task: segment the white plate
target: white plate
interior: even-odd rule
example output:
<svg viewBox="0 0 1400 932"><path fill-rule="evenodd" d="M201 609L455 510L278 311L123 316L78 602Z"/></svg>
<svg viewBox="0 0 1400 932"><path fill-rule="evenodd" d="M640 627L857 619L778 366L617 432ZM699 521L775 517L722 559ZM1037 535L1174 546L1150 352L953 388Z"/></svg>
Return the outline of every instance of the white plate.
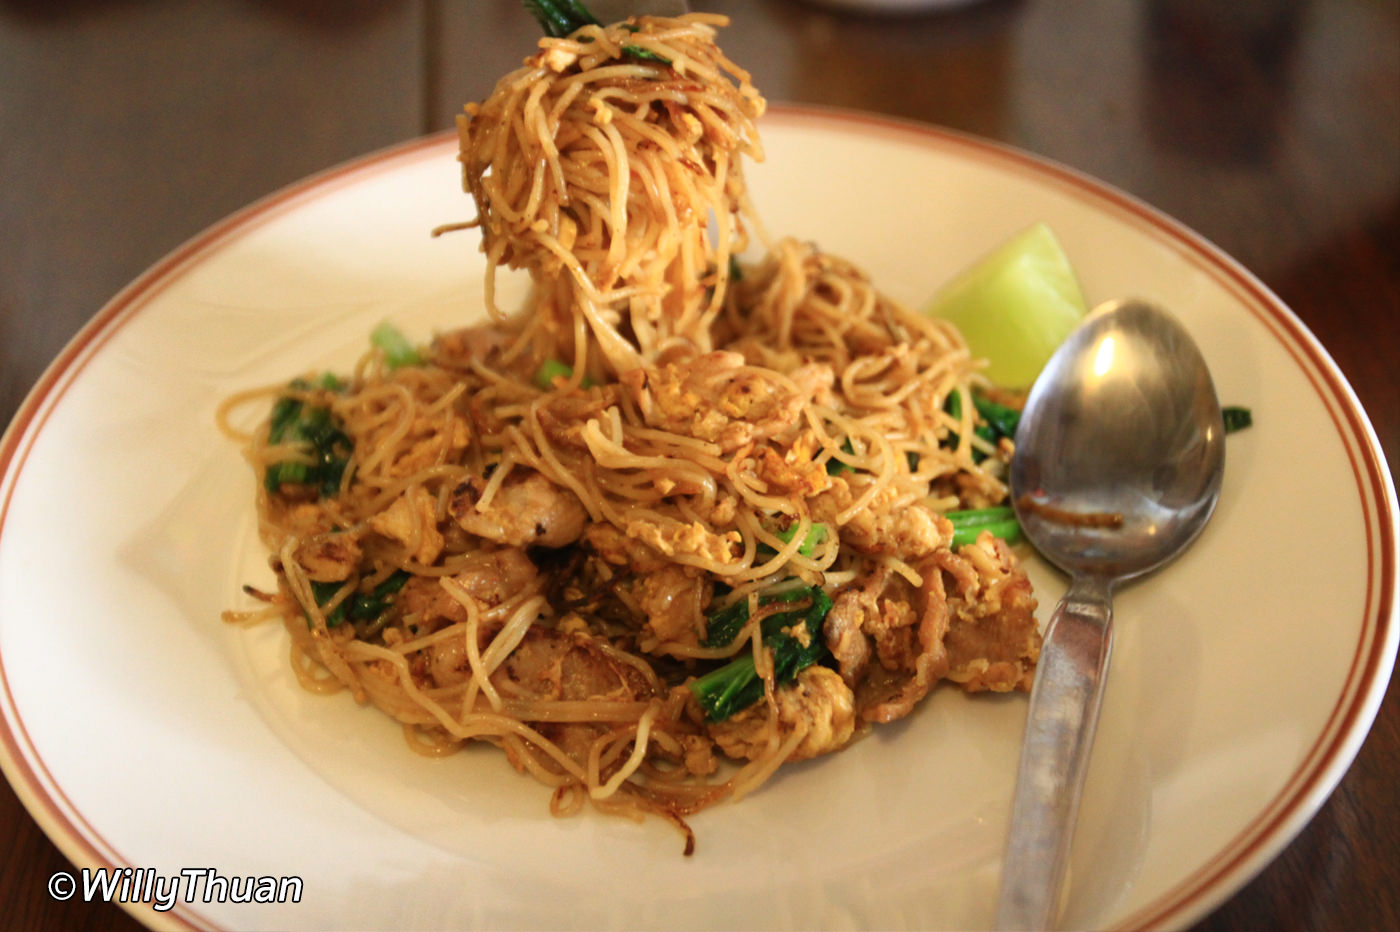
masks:
<svg viewBox="0 0 1400 932"><path fill-rule="evenodd" d="M417 338L480 314L482 264L472 232L430 239L432 226L470 216L450 137L437 135L331 171L257 203L180 248L106 306L46 373L0 443L0 663L4 769L31 812L77 865L302 878L299 904L180 903L168 912L127 904L144 921L201 927L970 928L989 923L1026 701L938 691L914 715L835 757L793 767L746 801L695 817L698 851L688 860L671 828L591 816L552 820L544 791L487 748L432 762L406 751L395 725L344 697L311 697L293 683L279 627L241 631L219 621L244 580L269 581L249 510L255 480L214 427L214 406L234 390L352 361L373 325L386 317ZM1388 472L1366 419L1340 373L1298 320L1253 277L1198 237L1136 201L1065 169L971 138L860 115L778 108L761 123L770 159L750 172L757 203L773 233L800 235L866 265L889 293L915 304L976 256L1034 220L1048 220L1074 260L1091 301L1136 294L1174 308L1203 347L1224 402L1252 406L1257 426L1230 439L1224 492L1212 525L1185 558L1119 596L1117 648L1074 856L1065 922L1070 925L1183 926L1225 898L1278 853L1320 805L1352 760L1383 693L1396 654L1396 507ZM1064 585L1029 557L1045 615Z"/></svg>

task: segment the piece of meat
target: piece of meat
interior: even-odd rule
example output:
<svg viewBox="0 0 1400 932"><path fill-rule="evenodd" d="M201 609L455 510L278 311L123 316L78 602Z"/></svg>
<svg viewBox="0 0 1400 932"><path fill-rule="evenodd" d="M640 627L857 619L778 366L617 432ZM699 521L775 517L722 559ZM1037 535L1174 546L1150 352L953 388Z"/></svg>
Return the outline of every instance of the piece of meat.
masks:
<svg viewBox="0 0 1400 932"><path fill-rule="evenodd" d="M516 547L535 545L558 548L579 540L589 516L573 492L555 485L535 470L515 468L501 484L485 508L478 505L487 483L478 477L463 481L453 489L448 505L448 512L464 530L481 537Z"/></svg>
<svg viewBox="0 0 1400 932"><path fill-rule="evenodd" d="M535 698L562 701L596 700L605 701L633 701L652 697L653 691L647 678L635 667L611 655L590 636L581 632L563 633L538 626L531 628L494 676L498 680L505 680L519 688L512 691Z"/></svg>
<svg viewBox="0 0 1400 932"><path fill-rule="evenodd" d="M455 577L465 591L480 602L483 609L493 607L528 588L538 576L534 566L519 550L503 550L491 555L495 560L484 560ZM420 632L433 631L439 618L453 624L468 621L468 609L449 594L442 585L424 580L427 586L414 586L416 579L406 586L399 603L420 613ZM466 682L472 676L464 627L462 637L449 637L435 642L425 652L424 671L437 686L448 687ZM483 652L500 629L500 622L479 625L476 649Z"/></svg>
<svg viewBox="0 0 1400 932"><path fill-rule="evenodd" d="M589 635L577 632L565 633L535 626L529 630L521 642L492 677L493 683L506 694L558 701L636 702L655 698L656 694L646 677L635 667L610 655ZM592 742L609 730L608 726L582 723L536 722L533 727L577 761L586 763Z"/></svg>
<svg viewBox="0 0 1400 932"><path fill-rule="evenodd" d="M780 741L787 739L801 729L804 736L786 761L802 760L842 749L854 735L856 723L854 696L839 674L822 666L811 666L800 672L792 683L777 689L775 695L778 710L777 721ZM753 759L765 753L769 746L772 724L767 703L759 701L723 722L709 726L711 736L722 751L730 757Z"/></svg>
<svg viewBox="0 0 1400 932"><path fill-rule="evenodd" d="M677 564L667 564L656 572L639 576L632 591L645 615L644 625L659 642L698 645L700 633L704 626L704 607L709 603L713 587L705 578Z"/></svg>
<svg viewBox="0 0 1400 932"><path fill-rule="evenodd" d="M823 623L823 634L828 648L838 663L839 673L848 685L853 687L862 679L870 662L872 653L870 640L863 630L867 619L879 612L875 600L862 588L854 587L842 591L836 595Z"/></svg>
<svg viewBox="0 0 1400 932"><path fill-rule="evenodd" d="M510 597L526 591L534 585L538 575L536 567L522 551L510 547L491 551L476 551L466 556L462 567L453 579L484 608L494 607ZM432 629L444 623L458 623L467 621L467 611L436 579L415 576L406 583L396 601L401 618L411 619L420 631Z"/></svg>
<svg viewBox="0 0 1400 932"><path fill-rule="evenodd" d="M1042 640L1034 618L1035 602L1028 579L1005 542L984 533L975 544L967 545L956 554L942 549L915 566L924 582L910 602L918 614L916 627L899 626L882 634L870 630L870 617L865 615L862 629L872 636L880 663L870 665L864 679L857 685L857 706L863 719L874 722L888 722L907 715L941 678L948 678L969 692L1030 690ZM892 617L882 612L877 625Z"/></svg>
<svg viewBox="0 0 1400 932"><path fill-rule="evenodd" d="M467 682L472 676L465 633L466 629L462 629L462 636L453 636L436 642L424 652L426 656L424 671L435 686L442 687L454 686ZM485 645L479 643L476 648L480 651Z"/></svg>
<svg viewBox="0 0 1400 932"><path fill-rule="evenodd" d="M948 658L944 643L949 621L949 614L942 576L930 561L916 566L923 581L916 591L900 576L888 574L876 599L881 611L864 617L863 630L871 637L879 663L870 665L868 674L856 687L857 707L862 718L871 722L889 722L908 715L948 670Z"/></svg>
<svg viewBox="0 0 1400 932"><path fill-rule="evenodd" d="M905 674L916 670L919 659L928 649L925 637L921 636L920 627L929 604L929 593L916 589L903 577L878 564L854 583L838 592L823 624L824 639L836 660L844 680L854 688L861 682L872 660L885 670L895 674Z"/></svg>
<svg viewBox="0 0 1400 932"><path fill-rule="evenodd" d="M950 666L947 676L969 692L1027 690L1031 689L1042 640L1034 615L1036 604L1029 580L1004 542L984 532L977 540L941 562L958 567L955 577L961 587L958 598L950 598L952 617L945 640Z"/></svg>

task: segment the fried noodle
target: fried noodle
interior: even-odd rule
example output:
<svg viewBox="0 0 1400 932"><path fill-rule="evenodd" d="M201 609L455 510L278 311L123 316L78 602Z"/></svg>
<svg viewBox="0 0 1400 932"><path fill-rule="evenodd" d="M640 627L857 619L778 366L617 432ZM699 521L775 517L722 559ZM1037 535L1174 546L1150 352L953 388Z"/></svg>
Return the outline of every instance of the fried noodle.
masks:
<svg viewBox="0 0 1400 932"><path fill-rule="evenodd" d="M484 323L438 334L417 365L391 367L379 350L368 351L347 380L302 380L230 399L220 418L262 477L281 462L316 463L307 442L273 442L270 422L249 435L230 426L233 408L278 398L326 411L346 439L346 467L328 488L293 481L260 485L256 507L279 587L263 596L285 621L295 674L309 690L344 689L400 722L414 751L440 756L475 740L498 745L515 768L554 788L549 809L562 816L590 807L621 816L660 815L692 837L684 817L718 801L752 794L781 764L839 750L875 724L900 718L945 678L971 691L1028 689L1039 647L1029 586L1011 550L988 534L954 552L946 509L1001 503L1008 452L974 436L971 405L949 414L948 399L981 383L959 333L882 295L856 265L799 240L769 238L748 198L741 160L764 157L756 126L765 100L714 42L724 17L692 15L677 19L645 18L549 40L458 120L464 186L475 202L478 226L489 272ZM819 633L830 655L780 683L761 624L818 588L833 600ZM728 720L708 722L687 684L735 657L752 657L764 697ZM495 276L501 267L526 271L533 285L525 307L509 314L495 305ZM706 629L715 612L741 603L749 616L730 643L712 644Z"/></svg>

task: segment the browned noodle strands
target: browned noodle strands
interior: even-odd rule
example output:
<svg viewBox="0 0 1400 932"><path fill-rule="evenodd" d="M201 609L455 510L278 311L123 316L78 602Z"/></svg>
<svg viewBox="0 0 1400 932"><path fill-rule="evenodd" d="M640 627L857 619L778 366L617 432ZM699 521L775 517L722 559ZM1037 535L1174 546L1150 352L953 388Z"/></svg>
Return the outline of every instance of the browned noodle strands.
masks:
<svg viewBox="0 0 1400 932"><path fill-rule="evenodd" d="M418 364L392 368L380 351L367 351L335 387L250 389L223 402L215 417L262 477L271 464L296 463L314 472L327 454L308 439L271 444L268 422L249 434L234 424L246 404L288 396L329 412L353 446L334 495L308 481L256 491L259 533L273 554L279 589L260 614L284 618L295 676L310 690L348 690L398 721L412 750L438 757L480 740L501 750L514 768L550 787L549 810L559 816L590 809L635 818L656 813L694 839L683 817L721 800L749 797L791 757L826 751L793 689L778 683L765 620L815 604L809 585L834 596L887 586L907 603L960 581L930 558L952 559L934 508L1002 500L1006 453L974 436L971 403L955 418L943 408L952 391L970 392L980 377L958 333L882 295L856 265L794 239L771 240L748 199L742 159L764 155L755 124L766 105L746 74L713 43L723 17L697 15L586 29L550 40L459 120L461 175L479 216L433 230L479 229L485 262L484 324L438 334ZM734 657L752 657L764 699L728 723L707 724L686 683ZM963 556L988 605L1014 590L994 552ZM705 613L743 604L749 615L728 645L707 643ZM496 305L501 267L529 274L526 306L514 314ZM822 667L800 674L798 688L846 690L854 710L858 685ZM753 235L768 251L761 261L741 261ZM623 48L646 48L671 64L642 60ZM900 614L881 604L871 619Z"/></svg>

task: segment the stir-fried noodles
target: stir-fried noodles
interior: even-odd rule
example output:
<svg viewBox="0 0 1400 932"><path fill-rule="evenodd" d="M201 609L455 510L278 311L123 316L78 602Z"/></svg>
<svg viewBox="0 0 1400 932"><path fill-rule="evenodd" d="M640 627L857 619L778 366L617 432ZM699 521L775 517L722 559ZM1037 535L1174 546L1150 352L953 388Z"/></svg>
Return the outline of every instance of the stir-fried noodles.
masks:
<svg viewBox="0 0 1400 932"><path fill-rule="evenodd" d="M257 506L279 585L260 614L281 616L291 636L293 667L308 689L347 690L401 722L414 749L440 755L476 738L500 746L515 767L554 788L551 810L659 814L685 829L685 817L712 803L749 794L782 764L841 749L874 725L903 717L942 679L970 691L1028 689L1039 649L1030 587L1009 547L991 534L956 543L947 512L1002 503L1009 444L980 434L973 393L986 391L957 332L882 295L856 266L798 240L769 240L746 197L741 157L762 158L756 126L764 99L713 43L721 17L695 15L584 29L541 47L460 120L461 160L488 264L528 270L534 286L525 308L501 312L488 285L485 322L439 335L419 351L371 349L348 377L309 377L228 402L273 398L272 416L243 441L262 481Z"/></svg>

